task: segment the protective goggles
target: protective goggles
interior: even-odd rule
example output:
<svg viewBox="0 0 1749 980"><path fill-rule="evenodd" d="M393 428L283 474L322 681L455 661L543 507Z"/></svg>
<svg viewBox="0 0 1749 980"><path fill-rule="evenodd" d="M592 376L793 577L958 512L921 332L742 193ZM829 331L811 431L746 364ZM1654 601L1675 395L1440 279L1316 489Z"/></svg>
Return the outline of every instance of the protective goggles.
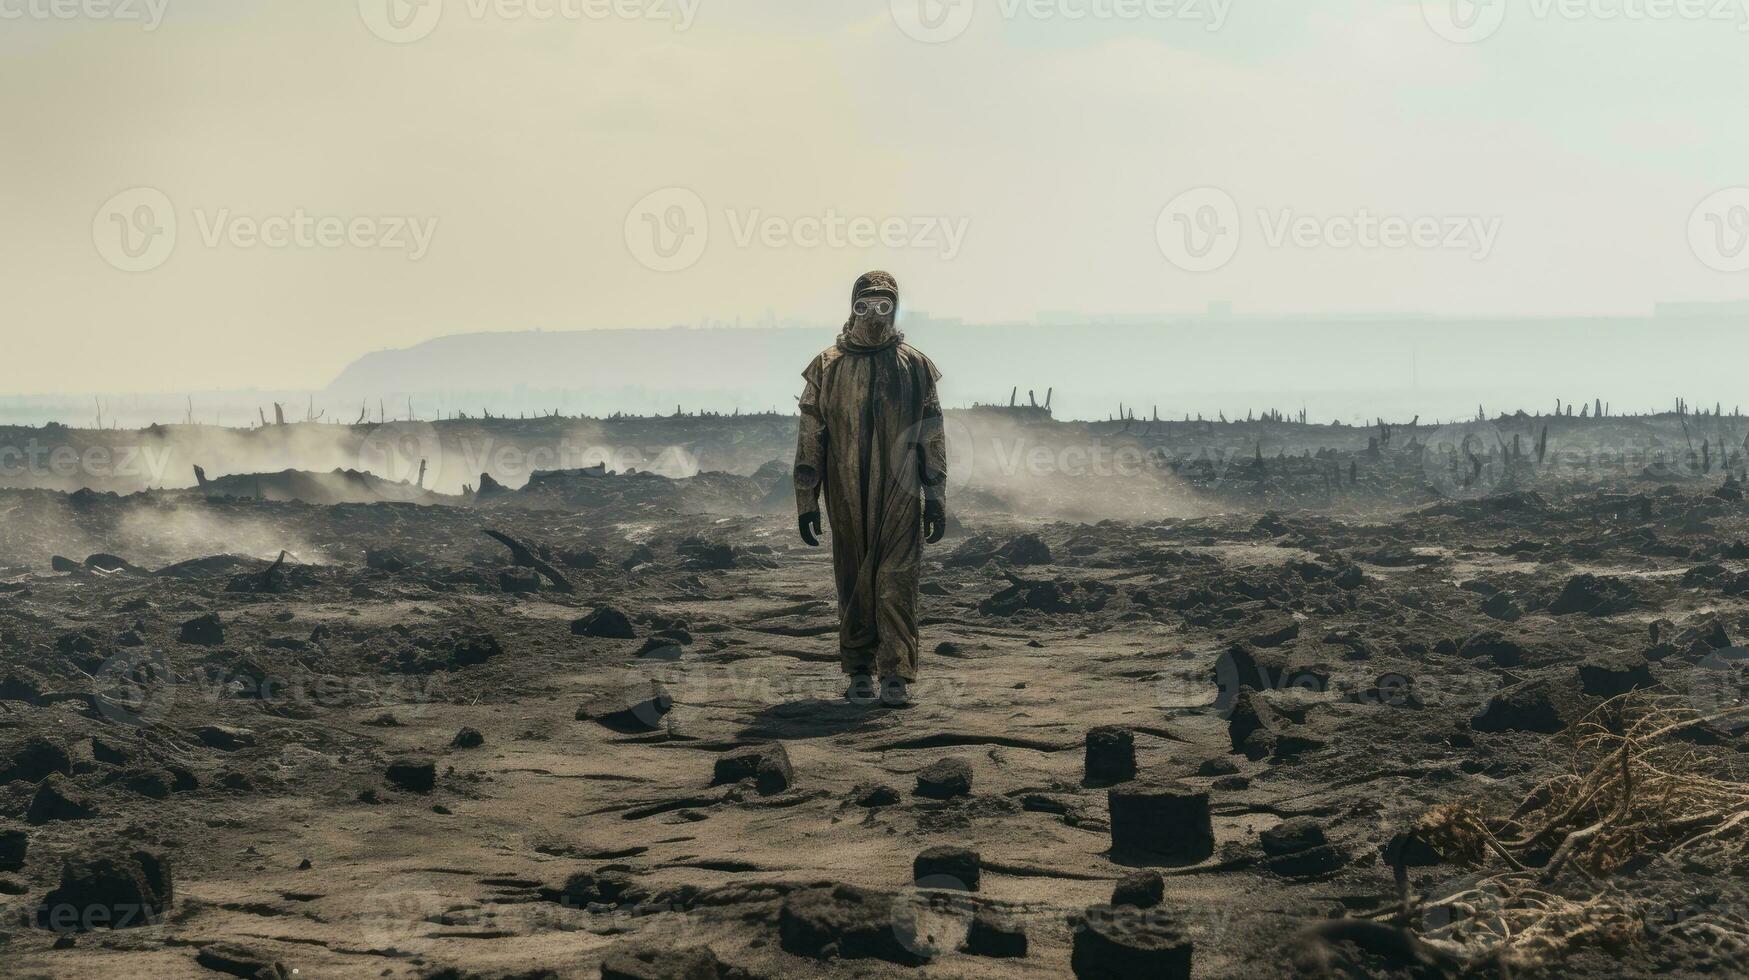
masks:
<svg viewBox="0 0 1749 980"><path fill-rule="evenodd" d="M886 315L892 313L896 306L892 299L884 297L867 297L857 299L853 305L853 310L856 315L863 316L872 314L877 315Z"/></svg>

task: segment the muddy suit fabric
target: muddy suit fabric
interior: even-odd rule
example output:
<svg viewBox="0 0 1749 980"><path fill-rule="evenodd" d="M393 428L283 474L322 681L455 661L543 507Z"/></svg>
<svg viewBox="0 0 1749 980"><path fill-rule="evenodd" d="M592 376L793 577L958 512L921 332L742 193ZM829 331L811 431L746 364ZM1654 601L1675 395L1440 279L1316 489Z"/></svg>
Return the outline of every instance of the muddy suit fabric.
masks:
<svg viewBox="0 0 1749 980"><path fill-rule="evenodd" d="M860 336L852 320L835 345L814 358L803 373L806 384L800 402L801 422L794 474L799 514L824 510L829 526L840 617L839 641L843 671L916 681L918 670L917 600L923 541L921 510L923 498L945 500L946 455L937 385L940 375L931 361L891 329L883 336Z"/></svg>

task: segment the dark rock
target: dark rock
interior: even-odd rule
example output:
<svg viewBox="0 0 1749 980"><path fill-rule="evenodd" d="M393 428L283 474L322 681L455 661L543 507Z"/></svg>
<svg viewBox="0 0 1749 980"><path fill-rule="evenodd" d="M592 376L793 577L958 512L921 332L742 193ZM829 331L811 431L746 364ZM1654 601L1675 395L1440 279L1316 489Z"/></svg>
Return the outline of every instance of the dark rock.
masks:
<svg viewBox="0 0 1749 980"><path fill-rule="evenodd" d="M234 942L218 942L202 947L196 955L196 963L212 971L255 980L288 976L287 969L270 955Z"/></svg>
<svg viewBox="0 0 1749 980"><path fill-rule="evenodd" d="M1593 616L1608 616L1631 610L1642 604L1637 595L1627 583L1619 578L1587 574L1576 575L1568 580L1559 596L1549 607L1550 613L1556 615L1583 614Z"/></svg>
<svg viewBox="0 0 1749 980"><path fill-rule="evenodd" d="M179 642L193 645L216 646L224 643L225 633L222 622L216 613L209 613L182 623L179 632Z"/></svg>
<svg viewBox="0 0 1749 980"><path fill-rule="evenodd" d="M1578 665L1578 674L1584 693L1607 698L1627 693L1633 690L1653 687L1656 683L1644 658L1637 656L1616 654L1600 656L1592 661Z"/></svg>
<svg viewBox="0 0 1749 980"><path fill-rule="evenodd" d="M434 789L436 778L436 766L432 759L420 757L410 757L391 761L385 770L385 777L390 784L401 790L420 793L429 793Z"/></svg>
<svg viewBox="0 0 1749 980"><path fill-rule="evenodd" d="M666 635L655 635L648 637L635 655L640 658L667 661L676 661L682 659L684 653L682 645L673 638Z"/></svg>
<svg viewBox="0 0 1749 980"><path fill-rule="evenodd" d="M1523 682L1496 694L1470 722L1472 730L1485 732L1521 731L1549 734L1559 733L1583 714L1583 708L1575 693L1561 690L1547 679L1536 679Z"/></svg>
<svg viewBox="0 0 1749 980"><path fill-rule="evenodd" d="M38 825L59 821L74 821L94 818L100 809L67 778L58 774L52 774L39 784L25 814L27 824Z"/></svg>
<svg viewBox="0 0 1749 980"><path fill-rule="evenodd" d="M538 890L543 899L573 908L587 908L592 905L608 905L615 906L634 905L649 897L649 892L628 873L617 870L585 870L572 873L558 888L544 887Z"/></svg>
<svg viewBox="0 0 1749 980"><path fill-rule="evenodd" d="M152 768L124 773L118 781L121 786L135 793L153 799L166 799L173 793L174 779L167 770Z"/></svg>
<svg viewBox="0 0 1749 980"><path fill-rule="evenodd" d="M1296 619L1288 618L1279 622L1274 623L1247 637L1246 641L1251 647L1266 648L1279 647L1298 637L1301 630L1301 623Z"/></svg>
<svg viewBox="0 0 1749 980"><path fill-rule="evenodd" d="M1341 867L1345 862L1345 855L1329 845L1322 827L1310 817L1296 817L1261 832L1260 841L1267 859L1265 864L1275 873L1289 877L1304 877L1328 873Z"/></svg>
<svg viewBox="0 0 1749 980"><path fill-rule="evenodd" d="M1049 565L1053 559L1051 549L1041 538L1034 534L1022 534L1012 539L996 550L995 557L1014 565Z"/></svg>
<svg viewBox="0 0 1749 980"><path fill-rule="evenodd" d="M1164 878L1159 872L1145 871L1127 875L1115 886L1111 902L1112 906L1126 906L1138 908L1152 908L1160 904L1164 898Z"/></svg>
<svg viewBox="0 0 1749 980"><path fill-rule="evenodd" d="M1501 667L1513 667L1522 665L1525 660L1525 650L1521 645L1497 631L1488 630L1478 633L1467 639L1458 650L1459 655L1469 659L1485 659Z"/></svg>
<svg viewBox="0 0 1749 980"><path fill-rule="evenodd" d="M587 616L572 622L571 632L576 635L601 638L628 639L636 639L636 634L630 620L625 613L611 606L600 606Z"/></svg>
<svg viewBox="0 0 1749 980"><path fill-rule="evenodd" d="M895 914L895 896L846 884L826 884L793 891L784 900L779 911L778 931L781 948L794 955L823 960L835 958L846 960L876 959L903 965L919 965L927 960L907 932L904 921Z"/></svg>
<svg viewBox="0 0 1749 980"><path fill-rule="evenodd" d="M1227 758L1215 758L1202 761L1197 770L1197 776L1210 777L1223 776L1236 774L1239 770L1237 765Z"/></svg>
<svg viewBox="0 0 1749 980"><path fill-rule="evenodd" d="M1244 688L1234 703L1228 721L1229 739L1234 751L1243 753L1250 759L1261 759L1273 753L1283 722L1265 698L1257 692Z"/></svg>
<svg viewBox="0 0 1749 980"><path fill-rule="evenodd" d="M575 715L577 720L591 720L620 734L646 734L663 730L665 716L672 710L673 700L659 682L652 682L652 692L649 697L636 701L620 698L606 698L579 707Z"/></svg>
<svg viewBox="0 0 1749 980"><path fill-rule="evenodd" d="M1183 932L1157 909L1142 910L1128 907L1094 906L1071 920L1073 932L1071 966L1075 976L1081 980L1134 980L1145 977L1151 980L1190 980L1192 973L1193 945Z"/></svg>
<svg viewBox="0 0 1749 980"><path fill-rule="evenodd" d="M1320 663L1303 662L1284 649L1253 648L1242 642L1229 647L1216 662L1213 679L1217 689L1215 709L1222 713L1231 711L1242 690L1248 688L1254 691L1276 691L1299 688L1316 693L1329 690L1330 675L1327 667Z"/></svg>
<svg viewBox="0 0 1749 980"><path fill-rule="evenodd" d="M482 733L471 727L464 727L452 738L451 747L458 749L470 749L477 748L483 745L485 740Z"/></svg>
<svg viewBox="0 0 1749 980"><path fill-rule="evenodd" d="M496 636L483 630L475 629L466 629L455 632L446 638L443 645L447 657L445 666L452 669L478 665L502 654L503 650Z"/></svg>
<svg viewBox="0 0 1749 980"><path fill-rule="evenodd" d="M371 548L366 551L365 563L368 568L391 573L398 573L407 569L411 563L405 555L396 549L388 548L383 549Z"/></svg>
<svg viewBox="0 0 1749 980"><path fill-rule="evenodd" d="M963 541L942 559L945 566L952 567L972 567L984 564L994 558L998 547L993 539L985 535L977 535Z"/></svg>
<svg viewBox="0 0 1749 980"><path fill-rule="evenodd" d="M717 980L746 975L721 961L709 946L652 946L645 944L628 944L609 949L603 959L600 972L602 980Z"/></svg>
<svg viewBox="0 0 1749 980"><path fill-rule="evenodd" d="M867 808L872 808L895 805L900 802L900 795L897 789L884 784L872 783L862 783L852 789L851 798L855 804Z"/></svg>
<svg viewBox="0 0 1749 980"><path fill-rule="evenodd" d="M72 770L72 758L64 745L40 735L33 735L8 744L0 753L0 784L18 781L36 783L54 773L70 774Z"/></svg>
<svg viewBox="0 0 1749 980"><path fill-rule="evenodd" d="M1294 854L1327 843L1324 839L1324 828L1310 817L1291 817L1258 835L1263 845L1263 851L1274 859L1283 854Z"/></svg>
<svg viewBox="0 0 1749 980"><path fill-rule="evenodd" d="M784 792L794 784L794 772L786 749L780 742L768 745L752 746L731 751L716 759L711 786L731 784L747 780L753 780L760 795L771 795Z"/></svg>
<svg viewBox="0 0 1749 980"><path fill-rule="evenodd" d="M584 570L594 569L600 565L601 560L598 555L585 549L562 549L555 554L559 564L571 569Z"/></svg>
<svg viewBox="0 0 1749 980"><path fill-rule="evenodd" d="M1122 727L1104 726L1090 730L1086 737L1084 765L1084 783L1091 786L1108 785L1133 779L1137 772L1133 732Z"/></svg>
<svg viewBox="0 0 1749 980"><path fill-rule="evenodd" d="M1484 615L1503 622L1517 622L1524 614L1523 610L1513 596L1506 592L1498 592L1483 601L1480 608Z"/></svg>
<svg viewBox="0 0 1749 980"><path fill-rule="evenodd" d="M1127 783L1107 791L1113 855L1171 864L1195 864L1207 859L1215 851L1208 793L1177 786L1141 783Z"/></svg>
<svg viewBox="0 0 1749 980"><path fill-rule="evenodd" d="M675 549L683 558L682 567L694 571L712 571L733 569L737 566L738 550L730 544L719 542L708 542L701 539L694 538L681 542Z"/></svg>
<svg viewBox="0 0 1749 980"><path fill-rule="evenodd" d="M1029 611L1053 615L1061 615L1096 612L1102 610L1116 590L1106 583L1094 580L1076 582L1064 579L1044 580L1026 580L1010 575L1010 586L979 604L979 611L984 615L1006 617Z"/></svg>
<svg viewBox="0 0 1749 980"><path fill-rule="evenodd" d="M541 588L540 574L532 569L522 568L514 568L501 571L498 579L500 590L508 594L530 594L539 592Z"/></svg>
<svg viewBox="0 0 1749 980"><path fill-rule="evenodd" d="M977 852L965 848L946 846L928 848L915 857L913 867L913 880L916 887L978 891L981 879L981 858Z"/></svg>
<svg viewBox="0 0 1749 980"><path fill-rule="evenodd" d="M1002 915L987 907L981 907L975 912L961 950L967 954L994 958L1015 958L1026 957L1028 950L1028 940L1023 923L1008 916Z"/></svg>
<svg viewBox="0 0 1749 980"><path fill-rule="evenodd" d="M220 725L208 725L197 729L194 734L200 743L208 747L224 751L233 751L255 746L257 741L253 733L246 729Z"/></svg>
<svg viewBox="0 0 1749 980"><path fill-rule="evenodd" d="M973 769L967 761L957 758L944 758L932 764L917 774L915 791L916 795L930 799L943 800L970 795L973 782Z"/></svg>
<svg viewBox="0 0 1749 980"><path fill-rule="evenodd" d="M22 830L0 830L0 871L9 872L23 870L28 850L28 833Z"/></svg>
<svg viewBox="0 0 1749 980"><path fill-rule="evenodd" d="M44 692L41 686L32 677L8 673L0 682L0 701L9 701L31 703L36 703L42 699Z"/></svg>
<svg viewBox="0 0 1749 980"><path fill-rule="evenodd" d="M86 856L75 856L64 859L59 887L49 892L35 911L35 920L38 927L61 933L82 932L100 928L132 928L152 924L168 910L173 900L173 877L168 859L158 852L117 850Z"/></svg>

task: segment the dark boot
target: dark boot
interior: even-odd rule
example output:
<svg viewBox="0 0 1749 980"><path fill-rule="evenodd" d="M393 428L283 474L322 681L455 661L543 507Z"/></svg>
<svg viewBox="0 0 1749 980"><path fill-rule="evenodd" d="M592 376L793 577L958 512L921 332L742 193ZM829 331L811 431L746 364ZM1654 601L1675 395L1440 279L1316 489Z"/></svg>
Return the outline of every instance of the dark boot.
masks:
<svg viewBox="0 0 1749 980"><path fill-rule="evenodd" d="M844 693L845 699L854 705L863 706L872 706L880 699L880 692L873 677L865 672L851 675L849 684Z"/></svg>
<svg viewBox="0 0 1749 980"><path fill-rule="evenodd" d="M908 683L903 678L882 678L880 689L880 701L883 707L894 709L903 709L912 707L914 703L908 687Z"/></svg>

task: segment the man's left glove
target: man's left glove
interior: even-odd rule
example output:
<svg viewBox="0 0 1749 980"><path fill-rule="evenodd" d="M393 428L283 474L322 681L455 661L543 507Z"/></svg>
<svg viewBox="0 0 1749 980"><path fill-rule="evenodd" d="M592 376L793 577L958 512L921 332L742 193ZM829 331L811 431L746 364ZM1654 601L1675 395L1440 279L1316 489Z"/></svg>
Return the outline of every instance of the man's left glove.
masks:
<svg viewBox="0 0 1749 980"><path fill-rule="evenodd" d="M942 540L947 530L947 519L944 502L937 499L929 499L924 502L923 517L926 543L935 544Z"/></svg>

